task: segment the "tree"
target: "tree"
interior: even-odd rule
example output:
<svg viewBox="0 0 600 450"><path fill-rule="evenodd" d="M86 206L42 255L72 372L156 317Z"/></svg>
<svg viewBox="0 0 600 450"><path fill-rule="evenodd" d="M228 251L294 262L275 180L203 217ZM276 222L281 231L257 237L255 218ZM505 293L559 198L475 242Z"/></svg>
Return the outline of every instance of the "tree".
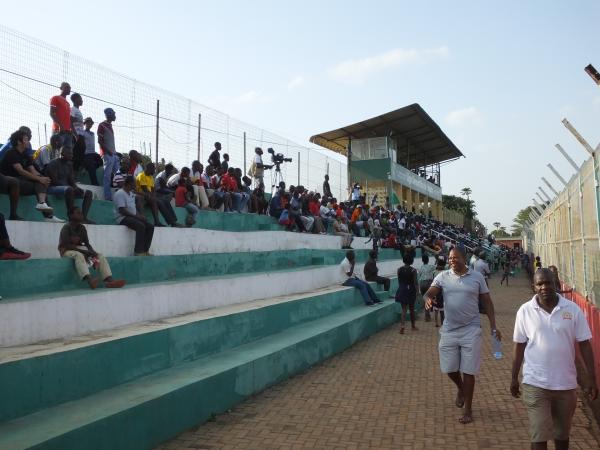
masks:
<svg viewBox="0 0 600 450"><path fill-rule="evenodd" d="M516 217L513 219L513 223L511 227L512 236L520 236L524 227L529 219L532 210L532 206L528 206L518 212Z"/></svg>
<svg viewBox="0 0 600 450"><path fill-rule="evenodd" d="M472 193L472 192L471 188L467 187L464 187L460 192L461 195L466 197L468 202L469 200L470 202L470 196Z"/></svg>
<svg viewBox="0 0 600 450"><path fill-rule="evenodd" d="M493 225L497 230L500 226L502 224L499 222L494 222Z"/></svg>

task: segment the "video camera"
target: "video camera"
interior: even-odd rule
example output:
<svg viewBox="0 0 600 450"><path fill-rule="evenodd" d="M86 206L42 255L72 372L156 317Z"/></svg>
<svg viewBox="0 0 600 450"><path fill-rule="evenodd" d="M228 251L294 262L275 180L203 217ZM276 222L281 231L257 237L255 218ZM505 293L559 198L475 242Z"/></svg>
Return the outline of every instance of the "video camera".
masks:
<svg viewBox="0 0 600 450"><path fill-rule="evenodd" d="M274 149L273 148L269 148L268 147L267 152L271 154L271 159L274 164L278 166L284 162L292 162L292 158L287 158L281 153L275 153Z"/></svg>

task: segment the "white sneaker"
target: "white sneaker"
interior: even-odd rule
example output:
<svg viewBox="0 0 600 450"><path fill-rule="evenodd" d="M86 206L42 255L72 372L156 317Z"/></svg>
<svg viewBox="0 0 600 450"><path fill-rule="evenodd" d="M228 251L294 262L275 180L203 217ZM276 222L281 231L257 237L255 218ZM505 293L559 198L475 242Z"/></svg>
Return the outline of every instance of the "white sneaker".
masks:
<svg viewBox="0 0 600 450"><path fill-rule="evenodd" d="M53 210L53 208L49 206L48 206L46 202L41 202L43 203L37 203L37 205L35 207L36 210L46 212L52 212Z"/></svg>
<svg viewBox="0 0 600 450"><path fill-rule="evenodd" d="M51 217L44 218L46 222L61 223L65 223L66 221L55 216L51 216Z"/></svg>

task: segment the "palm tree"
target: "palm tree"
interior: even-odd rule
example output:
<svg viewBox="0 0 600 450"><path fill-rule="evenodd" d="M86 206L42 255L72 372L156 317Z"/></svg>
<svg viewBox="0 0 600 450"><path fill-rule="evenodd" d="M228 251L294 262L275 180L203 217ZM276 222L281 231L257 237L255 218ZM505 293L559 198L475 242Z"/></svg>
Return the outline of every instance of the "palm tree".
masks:
<svg viewBox="0 0 600 450"><path fill-rule="evenodd" d="M461 195L466 197L468 202L469 199L470 201L470 196L472 193L472 192L471 188L467 187L465 187L460 191Z"/></svg>
<svg viewBox="0 0 600 450"><path fill-rule="evenodd" d="M500 229L499 228L501 224L500 222L494 222L493 225L496 229Z"/></svg>

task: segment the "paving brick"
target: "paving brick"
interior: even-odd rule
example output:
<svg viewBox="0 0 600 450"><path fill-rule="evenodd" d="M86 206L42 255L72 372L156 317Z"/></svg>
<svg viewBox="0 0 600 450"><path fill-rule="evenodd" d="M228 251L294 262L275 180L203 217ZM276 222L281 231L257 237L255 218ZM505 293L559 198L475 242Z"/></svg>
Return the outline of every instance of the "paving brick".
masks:
<svg viewBox="0 0 600 450"><path fill-rule="evenodd" d="M399 336L397 327L390 327L306 372L252 397L228 413L217 416L216 421L204 424L181 435L156 450L213 449L333 449L338 448L353 449L487 449L510 450L529 448L527 415L521 401L512 398L509 393L512 353L511 337L517 308L532 296L523 278L515 279L509 287L500 287L498 278L491 278L491 288L496 310L498 327L505 336L504 358L496 361L491 355L490 338L485 338L482 370L477 380L474 402L474 423L465 426L459 423L460 411L454 406L455 388L445 375L440 373L437 353L438 331L431 323L418 322L419 331ZM571 438L571 449L600 449L600 444L594 437L599 435L597 424L587 415L580 402L575 415ZM489 336L489 325L483 316L484 336Z"/></svg>

